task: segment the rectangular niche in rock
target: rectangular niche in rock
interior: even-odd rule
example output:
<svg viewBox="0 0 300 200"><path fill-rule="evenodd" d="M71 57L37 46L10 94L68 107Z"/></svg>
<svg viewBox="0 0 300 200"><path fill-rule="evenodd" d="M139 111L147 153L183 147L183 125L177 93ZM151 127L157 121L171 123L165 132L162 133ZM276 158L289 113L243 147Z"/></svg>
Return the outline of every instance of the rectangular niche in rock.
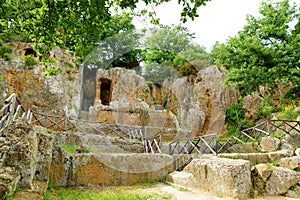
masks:
<svg viewBox="0 0 300 200"><path fill-rule="evenodd" d="M109 105L109 104L111 100L111 81L112 80L108 79L102 78L104 79L100 79L100 98L102 105Z"/></svg>

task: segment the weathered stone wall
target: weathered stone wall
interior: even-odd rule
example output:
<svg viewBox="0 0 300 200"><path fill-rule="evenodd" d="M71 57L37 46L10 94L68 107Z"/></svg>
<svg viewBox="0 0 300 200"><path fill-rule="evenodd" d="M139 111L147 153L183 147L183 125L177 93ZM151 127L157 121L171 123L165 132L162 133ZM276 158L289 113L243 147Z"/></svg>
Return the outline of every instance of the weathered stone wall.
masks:
<svg viewBox="0 0 300 200"><path fill-rule="evenodd" d="M32 70L25 66L23 57L27 49L33 51L37 61L41 59L40 57L33 48L31 44L19 42L4 44L12 47L14 56L12 60L6 60L0 57L0 73L4 78L5 89L3 96L9 95L12 93L16 93L19 101L26 110L29 109L35 110L39 108L38 112L43 112L45 108L55 112L56 114L60 113L64 113L77 119L80 107L80 98L81 78L75 64L75 58L70 55L68 51L60 49L59 47L55 47L50 53L50 58L55 59L56 61L55 66L59 67L63 72L57 76L45 77L44 74L47 69L39 64L35 65Z"/></svg>
<svg viewBox="0 0 300 200"><path fill-rule="evenodd" d="M69 185L95 185L108 186L127 185L131 185L140 181L144 180L149 181L157 179L166 177L169 172L173 171L173 160L171 156L165 155L141 154L77 154L72 157L71 175Z"/></svg>
<svg viewBox="0 0 300 200"><path fill-rule="evenodd" d="M52 159L52 147L53 135L48 134L46 130L40 127L33 127L29 125L24 121L20 120L16 120L9 128L6 136L6 140L9 144L9 148L5 151L5 157L3 161L3 165L13 167L19 171L21 176L20 179L20 185L25 188L32 188L32 180L49 181L49 174L50 166Z"/></svg>
<svg viewBox="0 0 300 200"><path fill-rule="evenodd" d="M89 120L110 123L115 123L127 125L147 125L160 127L177 128L177 137L187 137L210 133L216 133L223 134L225 121L225 109L236 102L238 97L238 93L222 87L222 82L224 74L214 67L209 67L199 72L197 77L186 77L178 78L172 81L165 80L160 86L153 84L148 84L143 77L137 75L135 71L121 68L114 68L110 70L98 69L96 77L96 84L94 106L89 107ZM110 89L106 91L110 102L108 105L102 105L101 98L103 88L100 86L109 81L110 85ZM160 121L165 123L163 124L151 123L151 119L158 113L163 111L166 113Z"/></svg>

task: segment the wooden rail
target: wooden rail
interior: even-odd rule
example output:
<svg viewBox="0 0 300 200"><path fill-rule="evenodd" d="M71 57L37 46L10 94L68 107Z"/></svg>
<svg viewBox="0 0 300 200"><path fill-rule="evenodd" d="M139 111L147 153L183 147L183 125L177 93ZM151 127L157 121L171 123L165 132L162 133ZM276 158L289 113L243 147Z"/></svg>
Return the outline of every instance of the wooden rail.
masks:
<svg viewBox="0 0 300 200"><path fill-rule="evenodd" d="M242 144L248 142L252 142L259 141L262 137L269 136L273 133L280 131L281 131L285 134L291 135L292 131L300 134L300 121L288 120L267 120L269 121L264 121L250 128L244 129L240 131L235 135L230 136L225 143L218 142L216 150L217 153L225 152L229 152L230 154L230 147L236 144Z"/></svg>
<svg viewBox="0 0 300 200"><path fill-rule="evenodd" d="M10 123L19 117L25 118L30 122L32 118L32 114L30 110L29 109L26 113L20 104L17 103L17 98L15 93L14 93L9 96L9 97L5 99L4 104L4 105L0 110L0 134L3 134L7 129Z"/></svg>
<svg viewBox="0 0 300 200"><path fill-rule="evenodd" d="M4 133L11 122L19 117L24 118L30 123L35 125L44 127L51 130L64 132L67 131L79 131L86 134L90 133L102 135L113 135L125 139L131 139L140 140L143 144L145 149L145 153L162 153L161 149L162 145L162 137L161 133L164 127L143 126L130 126L115 124L111 124L77 120L72 119L65 116L58 116L45 114L29 110L25 111L23 107L18 102L16 94L13 93L4 100L4 105L0 110L0 135ZM200 154L207 153L212 153L216 155L221 152L229 152L230 147L236 144L242 144L248 142L254 142L265 136L269 136L272 132L281 131L285 134L291 135L294 132L300 133L300 121L286 120L269 120L258 124L253 127L241 130L236 134L231 136L223 143L219 142L217 134L213 134L189 138L181 138L169 143L169 154L189 154L196 152Z"/></svg>
<svg viewBox="0 0 300 200"><path fill-rule="evenodd" d="M190 154L194 152L195 151L200 154L208 153L212 153L217 156L217 152L215 152L214 147L216 145L217 141L217 133L214 134L212 134L190 138L181 138L174 141L169 144L169 153L170 155L177 154Z"/></svg>

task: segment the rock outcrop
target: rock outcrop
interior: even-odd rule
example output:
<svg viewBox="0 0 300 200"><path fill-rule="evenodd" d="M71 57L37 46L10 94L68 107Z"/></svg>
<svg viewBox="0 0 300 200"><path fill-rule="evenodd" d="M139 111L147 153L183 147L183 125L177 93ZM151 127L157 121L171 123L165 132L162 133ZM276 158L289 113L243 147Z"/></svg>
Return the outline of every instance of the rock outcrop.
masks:
<svg viewBox="0 0 300 200"><path fill-rule="evenodd" d="M223 88L221 84L224 74L214 67L210 67L200 71L196 77L188 77L176 78L172 81L166 80L160 85L149 83L142 77L136 74L135 70L129 70L121 68L115 68L108 70L98 69L96 77L91 86L87 83L92 75L86 74L88 80L84 80L86 88L83 88L83 101L84 109L89 111L89 120L101 122L135 126L148 126L170 128L177 129L174 133L179 137L189 137L203 134L214 133L222 134L224 129L225 119L225 113L224 108L228 107L237 101L238 93L230 89ZM96 88L90 91L89 89L94 87ZM97 72L93 69L89 70L92 71Z"/></svg>
<svg viewBox="0 0 300 200"><path fill-rule="evenodd" d="M214 157L209 158L201 158L195 159L189 164L184 168L183 172L174 172L169 174L167 180L173 183L187 187L192 188L207 190L215 194L222 196L231 196L238 199L243 199L248 198L250 189L252 185L251 183L250 168L250 162L243 160L236 160Z"/></svg>
<svg viewBox="0 0 300 200"><path fill-rule="evenodd" d="M261 194L265 193L271 195L283 195L288 193L292 193L291 195L295 195L298 193L291 191L290 190L290 189L295 190L298 188L297 184L299 184L300 180L300 174L295 171L286 168L273 166L272 164L258 164L253 167L252 174L253 188L259 193L257 194ZM298 199L300 196L297 196Z"/></svg>
<svg viewBox="0 0 300 200"><path fill-rule="evenodd" d="M52 155L53 135L49 134L45 128L30 126L26 120L18 119L9 126L5 137L1 137L0 142L6 144L5 152L2 152L4 158L0 164L2 170L1 172L4 182L1 182L1 193L7 189L4 196L14 192L16 186L21 187L30 191L34 189L33 181L38 181L43 182L47 185L49 178L50 167L52 160Z"/></svg>
<svg viewBox="0 0 300 200"><path fill-rule="evenodd" d="M71 56L69 52L56 47L50 52L50 58L55 62L55 66L60 68L63 71L55 76L46 76L43 74L53 66L44 67L40 63L28 68L24 63L25 56L32 55L38 62L42 59L33 46L33 44L18 42L14 43L10 43L4 44L12 47L14 56L12 60L6 60L0 57L0 74L4 79L4 91L3 96L9 95L12 93L16 93L18 100L26 110L28 109L35 110L39 112L66 114L77 119L80 108L80 97L81 79L80 74L75 64L75 58Z"/></svg>
<svg viewBox="0 0 300 200"><path fill-rule="evenodd" d="M274 137L266 136L268 137L263 137L261 140L260 145L263 151L269 152L276 151L279 149L280 145L280 139Z"/></svg>

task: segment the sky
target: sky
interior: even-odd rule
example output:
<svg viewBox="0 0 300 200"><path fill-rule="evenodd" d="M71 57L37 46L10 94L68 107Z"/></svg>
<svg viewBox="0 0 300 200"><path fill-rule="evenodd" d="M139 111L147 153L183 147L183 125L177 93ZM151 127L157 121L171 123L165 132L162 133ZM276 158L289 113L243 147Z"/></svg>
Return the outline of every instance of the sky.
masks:
<svg viewBox="0 0 300 200"><path fill-rule="evenodd" d="M185 25L193 34L194 32L196 37L194 40L195 43L203 45L209 52L216 41L223 43L231 36L235 35L241 30L246 23L246 18L247 14L249 14L256 17L259 16L259 8L261 4L262 0L212 0L206 3L206 6L199 7L198 12L199 16L193 21L189 20ZM177 4L178 0L173 0L169 3L165 3L155 8L154 8L156 16L160 18L160 23L166 25L171 25L173 24L178 25L180 21L180 14L182 7ZM140 28L145 25L140 20L135 20L136 27Z"/></svg>

